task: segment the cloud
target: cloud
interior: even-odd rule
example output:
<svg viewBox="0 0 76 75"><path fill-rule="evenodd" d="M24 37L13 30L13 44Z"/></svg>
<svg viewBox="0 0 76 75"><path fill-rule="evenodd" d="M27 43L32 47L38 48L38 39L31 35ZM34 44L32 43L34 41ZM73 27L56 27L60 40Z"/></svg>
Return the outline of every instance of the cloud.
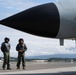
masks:
<svg viewBox="0 0 76 75"><path fill-rule="evenodd" d="M27 9L34 6L38 4L39 3L34 2L30 0L0 0L0 5L5 8L9 9L13 9L18 11L19 10L20 11L26 9Z"/></svg>
<svg viewBox="0 0 76 75"><path fill-rule="evenodd" d="M34 6L38 5L39 4L30 0L0 0L0 18L2 19L17 13L27 9Z"/></svg>
<svg viewBox="0 0 76 75"><path fill-rule="evenodd" d="M0 0L0 19L2 19L17 13L32 7L42 4L54 1L56 0L37 0L39 1L35 0Z"/></svg>

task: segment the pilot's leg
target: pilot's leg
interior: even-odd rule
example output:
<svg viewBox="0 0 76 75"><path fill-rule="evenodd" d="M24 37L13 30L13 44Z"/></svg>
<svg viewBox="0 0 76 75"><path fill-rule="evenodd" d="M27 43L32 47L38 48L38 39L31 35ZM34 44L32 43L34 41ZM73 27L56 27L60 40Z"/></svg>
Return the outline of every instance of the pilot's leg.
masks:
<svg viewBox="0 0 76 75"><path fill-rule="evenodd" d="M17 65L17 69L20 69L21 59L21 53L18 53L18 60Z"/></svg>
<svg viewBox="0 0 76 75"><path fill-rule="evenodd" d="M10 70L11 70L10 65L10 53L8 51L8 55L7 64L7 69Z"/></svg>
<svg viewBox="0 0 76 75"><path fill-rule="evenodd" d="M4 57L3 66L2 67L4 71L5 69L5 67L7 63L7 52L3 52Z"/></svg>
<svg viewBox="0 0 76 75"><path fill-rule="evenodd" d="M22 64L24 70L25 68L25 53L22 53Z"/></svg>

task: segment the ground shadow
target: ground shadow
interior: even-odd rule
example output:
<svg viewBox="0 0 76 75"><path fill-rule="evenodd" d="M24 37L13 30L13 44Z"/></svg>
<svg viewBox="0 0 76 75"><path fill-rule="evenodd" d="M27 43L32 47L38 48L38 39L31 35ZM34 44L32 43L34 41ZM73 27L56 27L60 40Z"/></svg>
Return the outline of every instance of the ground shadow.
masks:
<svg viewBox="0 0 76 75"><path fill-rule="evenodd" d="M55 73L46 73L34 74L8 74L9 75L76 75L76 71L71 71L73 72L67 72ZM6 74L4 74L4 75L8 75Z"/></svg>

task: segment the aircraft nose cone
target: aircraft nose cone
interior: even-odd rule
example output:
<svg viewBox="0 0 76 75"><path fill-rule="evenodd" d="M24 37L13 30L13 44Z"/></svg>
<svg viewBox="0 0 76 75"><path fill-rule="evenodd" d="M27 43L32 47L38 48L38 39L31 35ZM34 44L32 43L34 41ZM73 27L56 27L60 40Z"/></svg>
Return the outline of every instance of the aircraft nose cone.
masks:
<svg viewBox="0 0 76 75"><path fill-rule="evenodd" d="M34 7L19 13L14 15L2 20L1 21L0 23L6 26L8 26L22 31L36 35L41 36L50 37L54 37L52 38L56 37L57 33L58 34L60 23L59 13L57 8L55 4L53 3L47 3L49 4L45 4Z"/></svg>

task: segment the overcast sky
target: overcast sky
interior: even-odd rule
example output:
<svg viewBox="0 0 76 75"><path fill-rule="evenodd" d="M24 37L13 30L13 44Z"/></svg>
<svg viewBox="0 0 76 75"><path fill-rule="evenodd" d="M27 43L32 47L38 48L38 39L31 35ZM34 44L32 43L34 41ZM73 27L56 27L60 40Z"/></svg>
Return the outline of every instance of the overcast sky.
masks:
<svg viewBox="0 0 76 75"><path fill-rule="evenodd" d="M65 44L62 48L59 44L59 40L55 39L47 38L40 37L31 35L17 30L10 28L0 25L0 44L3 42L5 37L9 37L10 38L11 48L11 56L15 57L17 56L17 52L16 52L15 48L18 42L19 37L20 38L24 38L26 44L28 49L26 53L26 56L30 56L43 55L59 54L74 54L76 53L75 42L76 41L69 40L65 40ZM42 4L47 3L54 1L58 1L56 0L0 0L0 20L12 15L22 11L23 10L25 10L31 7ZM0 52L0 56L3 56L2 52Z"/></svg>

